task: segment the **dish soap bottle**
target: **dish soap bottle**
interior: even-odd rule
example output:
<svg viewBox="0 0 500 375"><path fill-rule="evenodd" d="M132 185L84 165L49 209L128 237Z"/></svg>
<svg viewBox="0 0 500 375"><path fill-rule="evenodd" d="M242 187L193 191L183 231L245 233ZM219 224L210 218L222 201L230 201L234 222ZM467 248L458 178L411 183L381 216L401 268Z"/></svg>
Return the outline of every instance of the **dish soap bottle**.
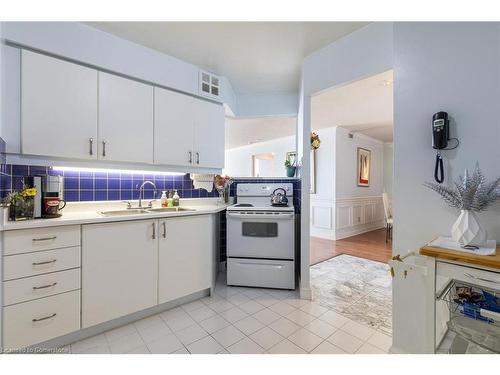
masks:
<svg viewBox="0 0 500 375"><path fill-rule="evenodd" d="M167 207L168 205L166 191L162 191L161 200L161 207Z"/></svg>
<svg viewBox="0 0 500 375"><path fill-rule="evenodd" d="M170 190L168 193L167 203L167 207L173 207L173 202L172 193Z"/></svg>
<svg viewBox="0 0 500 375"><path fill-rule="evenodd" d="M178 194L176 189L174 189L173 202L173 206L179 206L179 202L180 198Z"/></svg>

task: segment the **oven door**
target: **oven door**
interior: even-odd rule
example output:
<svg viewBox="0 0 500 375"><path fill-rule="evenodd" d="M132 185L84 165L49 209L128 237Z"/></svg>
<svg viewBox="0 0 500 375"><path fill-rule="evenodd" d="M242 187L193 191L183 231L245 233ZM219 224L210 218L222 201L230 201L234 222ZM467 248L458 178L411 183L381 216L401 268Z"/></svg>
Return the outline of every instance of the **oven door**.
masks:
<svg viewBox="0 0 500 375"><path fill-rule="evenodd" d="M254 212L250 213L238 212L227 212L227 257L233 257L283 259L294 259L295 247L294 218L294 212Z"/></svg>

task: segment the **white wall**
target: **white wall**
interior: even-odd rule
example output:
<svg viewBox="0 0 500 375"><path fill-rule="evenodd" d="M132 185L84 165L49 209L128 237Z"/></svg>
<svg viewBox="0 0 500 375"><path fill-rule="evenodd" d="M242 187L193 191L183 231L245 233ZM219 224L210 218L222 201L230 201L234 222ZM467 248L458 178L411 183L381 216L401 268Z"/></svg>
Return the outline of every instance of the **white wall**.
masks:
<svg viewBox="0 0 500 375"><path fill-rule="evenodd" d="M477 160L487 177L491 179L500 175L500 119L500 27L498 23L395 23L394 28L394 167L393 206L395 226L394 231L393 252L402 254L417 249L437 235L448 233L459 212L450 208L434 193L421 185L426 181L433 181L435 151L431 147L431 120L434 113L441 110L447 111L452 119L451 136L457 136L461 143L457 150L444 152L445 162L445 184L449 184L467 168L472 169ZM408 304L400 300L394 300L393 313L394 346L400 351L421 352L421 332L434 323L427 320L418 313L423 301L418 301ZM491 238L500 241L500 204L497 204L488 211L479 215ZM394 289L398 291L402 282L395 278Z"/></svg>
<svg viewBox="0 0 500 375"><path fill-rule="evenodd" d="M296 116L298 107L298 93L278 92L273 92L271 93L238 93L237 98L237 113L238 117L250 117L273 116Z"/></svg>
<svg viewBox="0 0 500 375"><path fill-rule="evenodd" d="M383 143L370 137L355 132L353 138L348 137L349 132L346 128L336 127L336 158L335 162L336 168L336 199L358 197L381 196L383 189ZM371 160L370 183L370 187L361 187L357 185L357 149L358 147L367 149L371 151Z"/></svg>
<svg viewBox="0 0 500 375"><path fill-rule="evenodd" d="M286 177L286 171L284 165L286 154L286 152L295 151L295 136L290 136L288 137L280 138L264 142L257 143L228 150L225 151L225 166L223 173L233 177L252 177L252 155L264 153L274 153L274 167L275 175L270 177Z"/></svg>
<svg viewBox="0 0 500 375"><path fill-rule="evenodd" d="M315 151L316 169L316 192L310 195L310 235L316 237L334 239L335 225L334 203L335 199L335 161L336 157L335 153L336 149L335 141L336 135L336 128L325 128L314 131L319 135L321 142L320 148Z"/></svg>
<svg viewBox="0 0 500 375"><path fill-rule="evenodd" d="M394 157L393 159L394 149L392 143L385 143L383 147L383 191L387 193L390 198L392 197L393 185L393 165Z"/></svg>
<svg viewBox="0 0 500 375"><path fill-rule="evenodd" d="M349 131L340 127L321 129L317 132L322 142L320 147L316 152L316 194L310 195L311 217L310 236L330 239L340 239L378 228L383 225L381 195L383 191L383 143L370 137L360 134L354 134L353 138L348 137ZM371 164L370 187L357 187L357 147L361 147L371 151Z"/></svg>

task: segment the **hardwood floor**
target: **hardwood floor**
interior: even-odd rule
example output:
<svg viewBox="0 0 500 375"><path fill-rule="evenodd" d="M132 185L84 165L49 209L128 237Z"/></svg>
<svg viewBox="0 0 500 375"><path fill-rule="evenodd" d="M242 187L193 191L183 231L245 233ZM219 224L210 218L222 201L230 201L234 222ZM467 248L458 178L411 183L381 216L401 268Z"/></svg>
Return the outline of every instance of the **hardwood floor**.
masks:
<svg viewBox="0 0 500 375"><path fill-rule="evenodd" d="M366 259L387 263L390 259L392 255L392 242L385 242L385 228L373 231L336 241L312 237L310 239L310 265L318 263L340 254L347 254Z"/></svg>

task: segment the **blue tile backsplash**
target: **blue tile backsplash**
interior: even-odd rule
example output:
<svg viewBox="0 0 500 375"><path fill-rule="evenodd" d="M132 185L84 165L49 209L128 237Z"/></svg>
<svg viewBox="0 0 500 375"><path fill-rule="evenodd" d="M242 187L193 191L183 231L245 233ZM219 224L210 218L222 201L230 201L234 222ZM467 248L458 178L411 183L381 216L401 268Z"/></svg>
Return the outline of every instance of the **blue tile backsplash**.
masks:
<svg viewBox="0 0 500 375"><path fill-rule="evenodd" d="M188 174L182 175L158 175L108 172L68 171L54 171L51 167L43 166L33 166L6 164L0 164L0 197L4 197L11 191L23 188L23 176L46 175L61 175L65 177L64 197L67 202L88 201L126 200L138 199L139 195L138 188L143 181L150 180L155 183L159 191L177 189L181 198L195 198L218 197L217 191L208 192L203 189L194 189L192 182ZM294 187L294 193L293 202L297 213L300 213L300 204L301 184L299 179L289 179L271 178L267 179L259 178L251 179L247 178L241 179L235 178L230 190L230 195L234 197L238 183L267 182L271 183L292 182ZM153 199L154 189L150 186L145 186L145 199ZM159 199L159 194L155 197Z"/></svg>

